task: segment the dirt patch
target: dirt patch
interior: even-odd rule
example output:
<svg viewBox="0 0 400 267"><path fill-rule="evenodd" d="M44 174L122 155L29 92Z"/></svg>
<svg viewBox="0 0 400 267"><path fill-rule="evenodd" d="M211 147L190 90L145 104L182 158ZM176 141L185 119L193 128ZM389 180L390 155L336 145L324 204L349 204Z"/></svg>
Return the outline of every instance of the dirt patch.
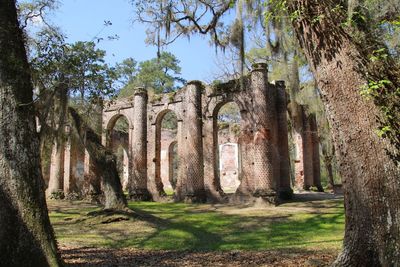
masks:
<svg viewBox="0 0 400 267"><path fill-rule="evenodd" d="M181 251L148 250L130 249L132 248L119 249L91 248L68 247L61 247L62 256L67 266L166 266L170 267L193 266L292 266L329 266L335 259L336 253L329 252L298 250L286 251L278 250L252 252L248 251L211 252Z"/></svg>

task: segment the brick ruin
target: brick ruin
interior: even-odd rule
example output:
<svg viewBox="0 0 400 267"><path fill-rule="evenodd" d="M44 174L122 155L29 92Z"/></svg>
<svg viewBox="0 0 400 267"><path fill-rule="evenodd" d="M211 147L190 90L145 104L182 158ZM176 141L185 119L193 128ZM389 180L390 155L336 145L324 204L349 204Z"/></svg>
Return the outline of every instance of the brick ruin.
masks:
<svg viewBox="0 0 400 267"><path fill-rule="evenodd" d="M102 112L102 142L106 147L123 149L123 185L131 199L162 201L166 195L165 190L174 190L175 201L197 202L212 201L226 201L226 195L222 188L234 184L237 189L230 198L231 201L258 201L277 204L280 199L290 198L292 194L292 184L298 188L307 189L312 186L320 187L318 138L316 132L315 118L304 116L304 130L295 132L294 137L297 148L296 158L294 164L296 176L291 178L288 139L287 102L284 81L269 82L266 64L255 64L249 75L240 80L233 80L226 83L211 86L193 80L177 92L159 95L150 100L146 90L138 88L131 97L107 103ZM65 145L62 189L67 194L82 187L88 177L95 177L88 153L69 142ZM239 108L241 117L239 134L235 139L218 140L218 131L217 116L221 107L233 101ZM177 128L173 135L161 131L162 120L168 112L173 112L177 120ZM113 129L117 120L122 117L126 118L129 126L127 132L117 135ZM230 176L231 182L220 182L223 175ZM161 169L161 165L169 167ZM52 175L50 167L50 180Z"/></svg>

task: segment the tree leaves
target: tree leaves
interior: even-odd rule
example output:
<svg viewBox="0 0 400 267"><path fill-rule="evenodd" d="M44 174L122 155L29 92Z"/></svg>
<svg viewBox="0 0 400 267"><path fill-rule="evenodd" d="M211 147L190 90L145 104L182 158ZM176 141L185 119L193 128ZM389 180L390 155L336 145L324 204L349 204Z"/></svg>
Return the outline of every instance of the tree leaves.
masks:
<svg viewBox="0 0 400 267"><path fill-rule="evenodd" d="M132 59L125 60L122 64L118 65L117 70L124 78L125 85L119 93L119 97L126 97L132 94L135 87L143 87L148 90L152 90L156 93L167 93L175 91L187 81L180 76L181 72L181 69L179 65L180 61L171 53L167 52L162 52L159 58L155 58L141 62L140 62L136 68L137 62Z"/></svg>

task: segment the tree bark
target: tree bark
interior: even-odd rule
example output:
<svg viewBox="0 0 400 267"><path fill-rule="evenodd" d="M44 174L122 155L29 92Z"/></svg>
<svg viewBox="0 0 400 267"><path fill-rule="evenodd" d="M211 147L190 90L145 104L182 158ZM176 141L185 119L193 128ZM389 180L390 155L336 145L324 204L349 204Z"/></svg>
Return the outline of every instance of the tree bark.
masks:
<svg viewBox="0 0 400 267"><path fill-rule="evenodd" d="M63 178L64 170L63 168L65 144L65 125L67 113L68 101L68 89L65 83L59 83L61 84L54 89L56 90L55 97L55 105L54 109L55 117L52 123L54 129L51 132L51 136L53 141L51 160L49 183L46 193L47 197L57 197L57 193L61 191L63 187Z"/></svg>
<svg viewBox="0 0 400 267"><path fill-rule="evenodd" d="M104 209L122 210L127 209L127 202L122 190L122 187L116 165L115 156L101 144L101 138L91 129L85 124L77 112L73 108L69 108L69 112L74 122L76 129L81 140L88 152L95 166L95 172L100 178L105 198Z"/></svg>
<svg viewBox="0 0 400 267"><path fill-rule="evenodd" d="M328 176L328 187L329 189L333 189L335 184L334 185L334 181L333 170L332 163L331 159L324 158L324 161L326 169Z"/></svg>
<svg viewBox="0 0 400 267"><path fill-rule="evenodd" d="M57 251L57 247L49 218L45 200L44 185L41 173L39 150L39 140L36 130L33 102L33 89L22 34L18 24L15 4L14 0L0 0L0 7L0 140L0 262L2 266L59 266L61 261Z"/></svg>
<svg viewBox="0 0 400 267"><path fill-rule="evenodd" d="M327 172L328 176L328 187L329 189L333 189L335 184L334 183L334 179L332 161L333 159L334 149L332 146L332 152L328 152L328 150L325 146L321 144L322 148L322 152L325 168Z"/></svg>
<svg viewBox="0 0 400 267"><path fill-rule="evenodd" d="M390 145L378 136L375 132L379 125L377 119L381 115L372 101L361 96L360 89L367 81L365 68L366 60L360 49L342 27L343 15L336 7L343 3L338 0L291 0L288 4L290 14L299 14L292 22L298 39L318 83L329 122L332 127L332 134L344 187L346 221L343 251L335 262L334 266L400 266L400 170L387 153L387 149L391 149Z"/></svg>

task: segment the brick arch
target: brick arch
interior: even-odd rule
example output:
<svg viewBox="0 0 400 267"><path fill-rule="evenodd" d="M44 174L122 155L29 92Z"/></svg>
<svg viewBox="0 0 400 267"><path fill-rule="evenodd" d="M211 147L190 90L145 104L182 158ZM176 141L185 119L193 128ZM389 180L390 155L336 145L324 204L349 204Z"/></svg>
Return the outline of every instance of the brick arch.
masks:
<svg viewBox="0 0 400 267"><path fill-rule="evenodd" d="M266 65L258 64L253 69L242 81L232 80L225 83L209 86L197 81L190 82L180 90L171 94L163 94L149 100L145 89L139 88L132 97L118 100L107 103L103 111L103 134L102 139L105 145L106 135L114 126L116 122L121 116L125 116L130 127L129 153L132 158L132 177L129 190L129 195L135 199L143 199L148 193L147 187L151 192L154 200L161 199L162 187L161 183L161 191L155 179L155 167L159 158L156 154L156 141L160 136L162 119L169 112L174 112L177 118L178 124L177 134L179 163L177 194L176 200L204 201L205 193L210 200L225 200L225 196L220 190L220 184L215 174L219 169L215 168L216 118L222 106L230 102L235 102L240 109L241 123L241 133L238 142L242 156L240 160L242 179L240 187L237 192L245 201L247 197L259 197L268 202L275 202L276 192L284 190L290 192L289 164L287 136L286 98L283 82L273 83L268 82Z"/></svg>
<svg viewBox="0 0 400 267"><path fill-rule="evenodd" d="M182 121L183 120L182 116L183 108L179 105L168 105L168 108L166 108L160 109L160 107L156 107L152 112L150 112L151 117L149 117L149 123L155 125L162 121L162 120L167 113L172 112L174 113L178 121Z"/></svg>
<svg viewBox="0 0 400 267"><path fill-rule="evenodd" d="M116 122L121 118L123 117L124 118L127 120L129 127L129 128L133 128L133 124L131 120L128 115L119 112L113 115L106 121L104 123L106 126L106 130L112 130L115 126Z"/></svg>
<svg viewBox="0 0 400 267"><path fill-rule="evenodd" d="M176 111L172 109L163 109L157 113L157 115L155 119L155 148L154 146L155 152L155 182L158 186L159 190L161 193L161 195L165 194L164 190L164 186L162 182L161 175L161 140L162 122L165 117L166 114L170 112L174 113L178 122L178 116ZM176 135L176 139L178 139L177 137Z"/></svg>
<svg viewBox="0 0 400 267"><path fill-rule="evenodd" d="M122 113L117 113L110 117L106 123L106 127L105 132L106 130L105 144L107 148L113 151L113 153L118 153L118 147L121 147L123 149L122 162L118 162L118 164L122 164L123 168L123 175L119 178L121 178L121 184L123 185L123 189L126 190L130 179L130 174L132 170L132 166L130 162L131 160L131 142L132 134L131 132L132 124L128 116ZM113 130L117 121L123 117L128 123L128 133L125 135L120 135L115 132L113 134ZM118 138L118 142L114 143L114 138Z"/></svg>
<svg viewBox="0 0 400 267"><path fill-rule="evenodd" d="M223 193L224 191L221 184L220 165L220 158L218 130L218 116L219 112L223 106L230 103L234 103L240 110L240 104L235 101L233 97L227 97L216 104L212 112L212 123L213 127L212 131L213 141L213 154L215 152L213 165L214 173L219 188ZM238 178L240 182L241 178L241 166L242 160L241 162L242 155L241 150L237 147L238 167ZM243 118L241 114L240 114L241 118L240 121L242 124Z"/></svg>
<svg viewBox="0 0 400 267"><path fill-rule="evenodd" d="M104 131L105 135L105 140L104 138L103 142L106 147L110 147L111 143L110 137L111 138L112 131L114 128L117 121L121 118L125 118L128 123L129 127L128 132L128 148L129 150L131 145L130 143L131 137L132 139L131 133L131 129L133 129L133 125L131 121L128 116L122 113L117 113L108 118L108 120L104 122L105 127Z"/></svg>
<svg viewBox="0 0 400 267"><path fill-rule="evenodd" d="M159 111L156 116L155 123L157 127L160 126L161 128L161 123L167 113L172 112L174 113L178 120L178 118L177 113L172 109L164 109L160 111Z"/></svg>
<svg viewBox="0 0 400 267"><path fill-rule="evenodd" d="M212 115L212 116L216 118L221 108L225 105L229 103L235 103L238 107L239 105L231 98L228 98L224 99L216 104L213 110Z"/></svg>

